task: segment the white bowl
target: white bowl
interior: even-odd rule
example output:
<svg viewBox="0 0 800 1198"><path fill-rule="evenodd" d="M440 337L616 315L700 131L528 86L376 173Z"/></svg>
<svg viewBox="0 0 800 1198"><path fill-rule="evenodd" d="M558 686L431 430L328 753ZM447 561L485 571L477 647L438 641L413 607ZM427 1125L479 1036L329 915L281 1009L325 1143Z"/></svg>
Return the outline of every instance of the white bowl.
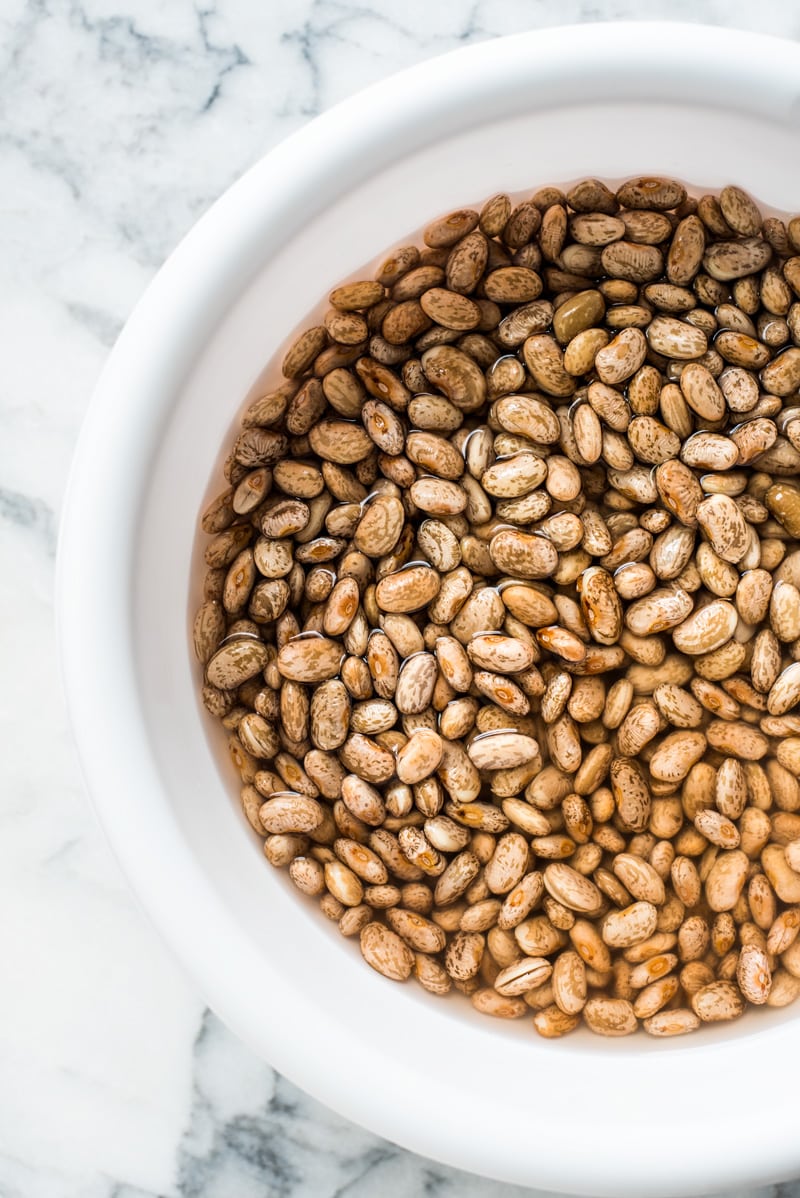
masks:
<svg viewBox="0 0 800 1198"><path fill-rule="evenodd" d="M392 985L367 968L357 952L263 860L260 845L239 816L234 781L196 696L197 682L187 637L197 517L239 409L266 362L330 286L450 207L592 174L612 180L644 172L673 174L701 189L735 181L778 210L800 206L800 46L766 38L689 25L607 24L525 34L458 51L395 76L331 110L270 153L218 202L172 255L133 314L105 369L85 421L71 477L59 557L60 638L67 694L88 787L107 835L141 902L218 1014L253 1048L304 1089L360 1124L430 1157L505 1180L554 1190L601 1195L674 1195L771 1181L800 1171L800 1114L796 1064L800 1051L800 1011L750 1013L739 1025L705 1030L684 1041L605 1041L584 1032L554 1044L537 1039L527 1020L509 1025L474 1014L467 1003L434 1000L417 987Z"/></svg>

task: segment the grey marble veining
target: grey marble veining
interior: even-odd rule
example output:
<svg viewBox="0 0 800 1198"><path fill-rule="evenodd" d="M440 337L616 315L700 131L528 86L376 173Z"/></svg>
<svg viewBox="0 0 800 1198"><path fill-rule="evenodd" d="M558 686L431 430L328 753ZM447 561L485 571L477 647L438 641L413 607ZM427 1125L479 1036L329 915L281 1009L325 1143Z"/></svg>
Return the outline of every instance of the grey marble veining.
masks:
<svg viewBox="0 0 800 1198"><path fill-rule="evenodd" d="M56 667L52 598L55 534L68 463L85 404L108 349L159 264L208 205L265 150L318 112L385 74L458 45L528 28L590 20L673 18L727 24L800 38L800 9L788 0L419 0L169 0L6 0L0 8L0 325L0 655L5 683L0 704L3 750L0 759L0 962L0 1195L5 1198L379 1198L521 1198L525 1191L443 1168L356 1128L304 1095L250 1053L207 1010L136 908L87 806L67 728ZM800 1183L760 1190L761 1198L800 1198Z"/></svg>

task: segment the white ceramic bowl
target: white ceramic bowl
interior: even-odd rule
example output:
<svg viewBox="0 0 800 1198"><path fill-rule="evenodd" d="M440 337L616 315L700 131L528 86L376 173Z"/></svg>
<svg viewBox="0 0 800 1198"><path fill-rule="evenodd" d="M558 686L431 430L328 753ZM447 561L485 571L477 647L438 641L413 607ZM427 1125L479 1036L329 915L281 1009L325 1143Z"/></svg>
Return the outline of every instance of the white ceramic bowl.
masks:
<svg viewBox="0 0 800 1198"><path fill-rule="evenodd" d="M237 413L267 360L329 287L448 208L481 201L496 190L523 191L592 174L612 180L644 172L672 174L705 189L735 181L777 210L800 207L800 47L771 39L695 26L613 24L558 29L489 42L433 60L377 85L325 114L269 154L222 198L176 250L136 309L112 354L88 411L72 473L60 547L60 637L67 694L88 788L115 852L146 910L220 1016L253 1048L302 1087L355 1121L428 1156L494 1177L538 1187L599 1195L674 1195L759 1183L800 1172L799 1011L752 1013L738 1025L706 1030L684 1041L604 1041L584 1032L554 1044L535 1037L528 1020L508 1025L474 1014L466 1003L434 1000L417 987L387 983L269 866L238 811L234 784L196 697L197 680L187 639L197 516Z"/></svg>

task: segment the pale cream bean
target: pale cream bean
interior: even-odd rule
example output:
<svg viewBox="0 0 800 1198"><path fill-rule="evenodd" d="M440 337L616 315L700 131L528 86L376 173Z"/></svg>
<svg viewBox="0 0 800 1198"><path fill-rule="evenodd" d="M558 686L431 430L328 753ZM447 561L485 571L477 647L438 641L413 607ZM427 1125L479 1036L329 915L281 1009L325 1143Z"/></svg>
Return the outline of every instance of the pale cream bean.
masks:
<svg viewBox="0 0 800 1198"><path fill-rule="evenodd" d="M652 935L656 927L657 915L656 909L650 902L635 902L620 912L612 912L604 919L602 927L602 938L609 947L626 948L645 940Z"/></svg>
<svg viewBox="0 0 800 1198"><path fill-rule="evenodd" d="M624 1036L636 1031L638 1024L632 1005L629 1001L619 998L591 997L583 1008L585 1021L590 1030L596 1034L612 1037Z"/></svg>
<svg viewBox="0 0 800 1198"><path fill-rule="evenodd" d="M743 1013L744 1005L742 996L737 987L728 981L716 981L702 988L691 996L691 1008L702 1022L724 1022L738 1017Z"/></svg>

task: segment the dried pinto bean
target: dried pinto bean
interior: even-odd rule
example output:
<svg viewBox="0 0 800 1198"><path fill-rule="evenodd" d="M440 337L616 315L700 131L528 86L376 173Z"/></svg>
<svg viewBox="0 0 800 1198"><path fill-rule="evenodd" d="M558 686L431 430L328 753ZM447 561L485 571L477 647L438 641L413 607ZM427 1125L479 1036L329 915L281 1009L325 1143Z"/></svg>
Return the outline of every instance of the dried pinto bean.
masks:
<svg viewBox="0 0 800 1198"><path fill-rule="evenodd" d="M460 990L486 1015L531 1019L539 1035L558 1038L583 1022L594 1034L673 1036L740 1016L748 1005L784 1006L800 995L800 348L800 220L766 219L738 186L694 200L672 179L641 176L611 191L598 180L455 211L430 222L419 245L395 249L375 273L333 289L323 318L294 338L275 371L277 385L248 404L215 498L202 514L207 572L192 632L205 708L225 726L247 823L265 838L265 855L351 937L375 971L441 995Z"/></svg>

